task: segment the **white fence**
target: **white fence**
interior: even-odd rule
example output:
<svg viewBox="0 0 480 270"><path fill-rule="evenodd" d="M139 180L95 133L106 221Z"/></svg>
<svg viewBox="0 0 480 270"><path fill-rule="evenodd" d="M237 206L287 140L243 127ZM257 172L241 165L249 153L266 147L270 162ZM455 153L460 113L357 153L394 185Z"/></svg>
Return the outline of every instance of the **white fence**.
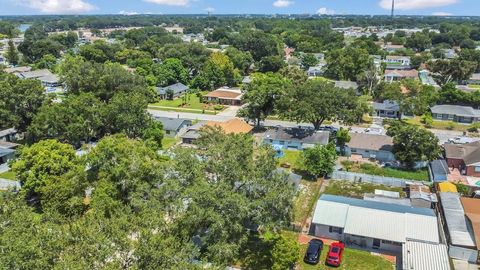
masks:
<svg viewBox="0 0 480 270"><path fill-rule="evenodd" d="M331 176L332 180L346 180L359 183L362 182L377 184L380 184L388 186L401 187L406 187L407 182L419 182L417 181L409 180L397 178L380 176L365 174L351 172L341 171L334 171Z"/></svg>

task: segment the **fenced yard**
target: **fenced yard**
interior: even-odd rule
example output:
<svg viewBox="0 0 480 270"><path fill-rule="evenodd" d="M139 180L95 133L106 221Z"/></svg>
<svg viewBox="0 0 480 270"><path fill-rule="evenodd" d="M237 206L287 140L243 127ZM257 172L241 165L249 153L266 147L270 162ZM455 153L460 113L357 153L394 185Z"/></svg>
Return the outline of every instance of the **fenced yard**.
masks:
<svg viewBox="0 0 480 270"><path fill-rule="evenodd" d="M409 180L404 179L389 177L379 176L352 172L338 171L334 171L330 177L334 180L344 180L361 183L363 182L367 183L378 184L387 186L400 187L404 188ZM410 180L412 182L414 180Z"/></svg>

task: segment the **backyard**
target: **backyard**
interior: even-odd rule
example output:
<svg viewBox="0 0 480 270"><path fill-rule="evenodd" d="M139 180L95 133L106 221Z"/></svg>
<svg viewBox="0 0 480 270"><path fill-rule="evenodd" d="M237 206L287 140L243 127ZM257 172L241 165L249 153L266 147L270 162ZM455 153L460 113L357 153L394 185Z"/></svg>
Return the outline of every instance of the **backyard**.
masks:
<svg viewBox="0 0 480 270"><path fill-rule="evenodd" d="M375 189L398 192L400 193L401 197L405 197L405 193L401 187L391 187L379 184L365 183L357 183L349 181L331 180L328 185L325 189L324 194L328 194L342 196L358 198L363 198L364 193L374 193Z"/></svg>
<svg viewBox="0 0 480 270"><path fill-rule="evenodd" d="M433 129L445 130L466 131L470 128L472 127L472 125L464 124L457 123L452 121L443 121L433 120L430 128ZM424 123L422 123L421 117L416 116L416 117L411 118L404 120L408 123L424 127L426 128Z"/></svg>
<svg viewBox="0 0 480 270"><path fill-rule="evenodd" d="M346 248L343 256L343 260L340 267L332 267L324 265L325 259L328 252L329 246L325 245L321 253L321 257L320 262L316 265L310 265L303 262L303 258L305 254L308 244L302 244L299 249L298 260L296 270L323 270L328 269L369 270L380 270L393 269L392 263L379 256L373 255L367 251ZM272 248L262 240L261 236L252 236L249 240L248 248L244 250L238 265L242 265L242 269L251 270L256 270L271 269L271 263L269 251ZM288 231L284 231L280 233L288 238L298 241L298 233Z"/></svg>
<svg viewBox="0 0 480 270"><path fill-rule="evenodd" d="M226 106L206 103L201 102L200 98L197 94L193 93L188 93L181 97L171 100L161 100L155 103L150 104L149 107L150 109L170 111L187 112L198 113L211 114L215 114L218 112L223 110Z"/></svg>
<svg viewBox="0 0 480 270"><path fill-rule="evenodd" d="M166 150L175 145L177 141L177 138L171 137L164 137L162 140L162 149L165 150Z"/></svg>
<svg viewBox="0 0 480 270"><path fill-rule="evenodd" d="M346 160L341 162L346 171L366 174L397 178L420 181L429 181L429 177L427 169L411 170L407 170L388 167L380 167L374 164L368 163L355 162Z"/></svg>
<svg viewBox="0 0 480 270"><path fill-rule="evenodd" d="M284 156L279 158L278 159L278 164L283 167L289 167L293 169L294 170L301 170L301 166L302 167L300 163L301 151L293 150L288 150L282 149Z"/></svg>

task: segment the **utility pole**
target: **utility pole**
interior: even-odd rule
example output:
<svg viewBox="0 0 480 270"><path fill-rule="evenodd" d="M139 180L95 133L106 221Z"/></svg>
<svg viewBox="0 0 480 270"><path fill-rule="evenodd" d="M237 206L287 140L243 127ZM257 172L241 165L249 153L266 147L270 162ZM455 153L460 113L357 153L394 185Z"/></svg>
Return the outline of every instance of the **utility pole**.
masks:
<svg viewBox="0 0 480 270"><path fill-rule="evenodd" d="M391 16L393 19L394 15L394 10L395 4L395 0L392 0Z"/></svg>

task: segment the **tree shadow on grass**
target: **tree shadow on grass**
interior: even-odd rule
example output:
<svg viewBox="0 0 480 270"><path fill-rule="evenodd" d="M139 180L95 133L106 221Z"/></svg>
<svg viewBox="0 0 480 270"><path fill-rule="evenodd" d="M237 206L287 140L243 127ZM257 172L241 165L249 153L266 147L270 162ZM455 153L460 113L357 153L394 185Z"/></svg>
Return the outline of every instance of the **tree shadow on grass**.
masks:
<svg viewBox="0 0 480 270"><path fill-rule="evenodd" d="M271 257L271 250L273 247L273 241L265 241L257 234L253 234L249 236L249 238L246 247L242 252L241 255L242 269L249 270L256 270L271 269L273 264Z"/></svg>

